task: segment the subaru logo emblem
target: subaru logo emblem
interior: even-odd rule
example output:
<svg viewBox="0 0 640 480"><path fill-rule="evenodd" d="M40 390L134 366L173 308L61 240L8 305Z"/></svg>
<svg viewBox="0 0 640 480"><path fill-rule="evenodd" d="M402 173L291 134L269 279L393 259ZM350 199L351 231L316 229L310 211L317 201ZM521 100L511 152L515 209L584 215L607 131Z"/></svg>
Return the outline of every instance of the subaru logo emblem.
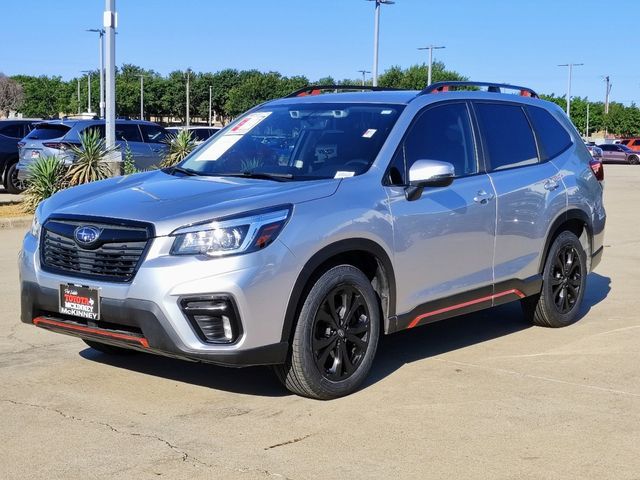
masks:
<svg viewBox="0 0 640 480"><path fill-rule="evenodd" d="M99 239L101 233L101 229L93 226L81 226L75 229L74 234L75 241L81 246L89 246L94 243Z"/></svg>

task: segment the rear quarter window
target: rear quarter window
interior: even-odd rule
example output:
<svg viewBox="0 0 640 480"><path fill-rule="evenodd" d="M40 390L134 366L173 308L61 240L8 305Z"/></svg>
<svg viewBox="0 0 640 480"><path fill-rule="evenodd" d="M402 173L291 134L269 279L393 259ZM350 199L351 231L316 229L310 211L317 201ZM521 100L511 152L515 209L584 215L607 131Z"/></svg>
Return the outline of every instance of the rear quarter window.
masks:
<svg viewBox="0 0 640 480"><path fill-rule="evenodd" d="M555 157L567 149L572 143L571 137L565 129L547 110L538 107L526 106L527 110L537 136L540 149L541 160L544 161Z"/></svg>
<svg viewBox="0 0 640 480"><path fill-rule="evenodd" d="M478 103L474 104L485 146L485 151L488 157L489 169L494 171L534 164L538 163L538 153L532 129L523 108L519 105L496 103Z"/></svg>

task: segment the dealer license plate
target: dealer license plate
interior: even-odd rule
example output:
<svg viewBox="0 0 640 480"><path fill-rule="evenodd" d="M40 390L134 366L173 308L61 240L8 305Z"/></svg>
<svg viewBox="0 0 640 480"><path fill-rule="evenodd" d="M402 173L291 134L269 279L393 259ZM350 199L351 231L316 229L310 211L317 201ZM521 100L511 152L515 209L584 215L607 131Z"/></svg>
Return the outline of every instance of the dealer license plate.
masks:
<svg viewBox="0 0 640 480"><path fill-rule="evenodd" d="M90 320L99 320L100 316L100 300L99 291L93 288L64 284L59 286L59 313L79 317Z"/></svg>

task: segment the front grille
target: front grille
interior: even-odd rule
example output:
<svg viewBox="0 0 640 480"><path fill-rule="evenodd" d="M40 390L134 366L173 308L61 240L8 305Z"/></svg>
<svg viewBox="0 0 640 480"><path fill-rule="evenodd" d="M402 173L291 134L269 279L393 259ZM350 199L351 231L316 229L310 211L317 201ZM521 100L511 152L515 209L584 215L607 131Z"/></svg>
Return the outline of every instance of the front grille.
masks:
<svg viewBox="0 0 640 480"><path fill-rule="evenodd" d="M48 220L43 227L41 243L41 261L43 269L54 273L71 274L77 276L109 281L124 282L130 281L134 276L146 250L151 235L149 227L131 226L76 220L56 220ZM89 225L100 229L101 233L98 242L90 247L81 247L74 238L74 233L77 227Z"/></svg>

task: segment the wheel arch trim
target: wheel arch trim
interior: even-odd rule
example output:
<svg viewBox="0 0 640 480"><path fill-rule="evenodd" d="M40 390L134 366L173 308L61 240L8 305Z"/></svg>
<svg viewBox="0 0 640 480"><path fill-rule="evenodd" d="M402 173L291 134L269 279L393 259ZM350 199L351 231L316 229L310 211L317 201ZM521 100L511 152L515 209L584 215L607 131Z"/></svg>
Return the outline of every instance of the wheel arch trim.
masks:
<svg viewBox="0 0 640 480"><path fill-rule="evenodd" d="M540 261L538 270L539 274L543 272L545 263L553 240L558 235L560 226L572 220L578 220L584 223L589 239L590 248L593 249L593 227L590 219L587 213L580 209L576 208L571 208L558 215L551 225L546 236L543 252ZM589 259L592 252L586 252Z"/></svg>
<svg viewBox="0 0 640 480"><path fill-rule="evenodd" d="M300 272L290 294L283 324L281 341L286 342L290 341L302 297L306 287L319 267L336 256L351 252L364 251L374 256L381 263L388 285L388 311L386 316L383 320L386 325L387 318L395 316L396 300L396 286L395 275L392 262L385 249L375 241L363 238L352 238L335 242L324 247L313 255L306 263Z"/></svg>

